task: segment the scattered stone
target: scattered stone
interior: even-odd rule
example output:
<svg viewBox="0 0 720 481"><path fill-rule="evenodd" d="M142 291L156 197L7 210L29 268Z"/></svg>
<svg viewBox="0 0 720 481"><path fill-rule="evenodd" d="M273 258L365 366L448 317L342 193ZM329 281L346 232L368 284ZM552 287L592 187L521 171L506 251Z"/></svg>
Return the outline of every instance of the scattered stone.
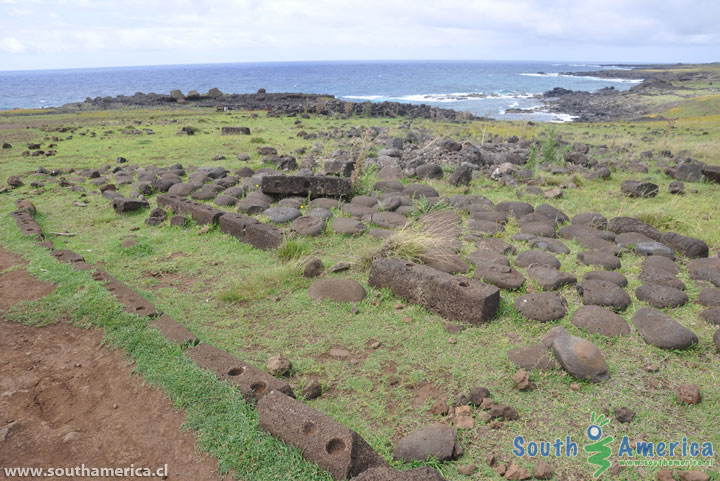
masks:
<svg viewBox="0 0 720 481"><path fill-rule="evenodd" d="M679 253L691 259L708 257L709 251L708 245L701 240L671 232L661 235L660 242L663 244L673 249Z"/></svg>
<svg viewBox="0 0 720 481"><path fill-rule="evenodd" d="M609 337L629 335L631 331L627 323L622 317L615 313L602 307L594 305L586 305L575 311L572 318L572 323L576 326L581 328L593 334L598 334Z"/></svg>
<svg viewBox="0 0 720 481"><path fill-rule="evenodd" d="M594 250L596 251L586 251L578 253L577 258L578 262L590 266L598 266L608 270L615 270L620 269L621 263L619 259L613 255L605 252Z"/></svg>
<svg viewBox="0 0 720 481"><path fill-rule="evenodd" d="M670 248L663 244L659 242L653 241L647 242L640 242L635 245L635 250L636 254L641 255L648 256L655 255L664 256L674 260L675 256L673 252Z"/></svg>
<svg viewBox="0 0 720 481"><path fill-rule="evenodd" d="M656 308L661 309L672 307L679 307L685 305L689 300L686 293L678 289L664 285L647 283L638 287L635 291L636 296L639 300L644 301Z"/></svg>
<svg viewBox="0 0 720 481"><path fill-rule="evenodd" d="M676 195L681 195L685 193L684 191L684 187L685 187L683 182L678 180L677 180L670 182L670 183L668 187L669 193Z"/></svg>
<svg viewBox="0 0 720 481"><path fill-rule="evenodd" d="M299 209L288 207L271 207L263 212L270 222L277 223L284 223L289 222L301 216L301 213Z"/></svg>
<svg viewBox="0 0 720 481"><path fill-rule="evenodd" d="M546 461L538 461L533 471L533 477L537 479L551 479L553 471L550 465Z"/></svg>
<svg viewBox="0 0 720 481"><path fill-rule="evenodd" d="M704 288L700 293L698 298L698 302L702 305L706 307L720 307L720 289L712 288Z"/></svg>
<svg viewBox="0 0 720 481"><path fill-rule="evenodd" d="M678 476L681 481L710 481L710 476L702 471L696 470L690 470L688 471L678 471Z"/></svg>
<svg viewBox="0 0 720 481"><path fill-rule="evenodd" d="M659 481L676 481L671 470L667 469L661 469L657 474L656 480Z"/></svg>
<svg viewBox="0 0 720 481"><path fill-rule="evenodd" d="M518 289L524 285L525 279L521 273L507 265L505 265L500 262L487 262L476 264L476 269L474 273L474 277L488 283L503 289L511 290Z"/></svg>
<svg viewBox="0 0 720 481"><path fill-rule="evenodd" d="M517 389L524 391L528 390L532 388L532 384L530 381L530 377L527 371L521 369L513 375L513 380Z"/></svg>
<svg viewBox="0 0 720 481"><path fill-rule="evenodd" d="M399 442L394 452L393 457L396 461L421 461L423 462L432 457L442 462L453 459L456 455L455 450L457 432L455 428L442 424L436 423L422 428L410 434Z"/></svg>
<svg viewBox="0 0 720 481"><path fill-rule="evenodd" d="M706 281L710 282L717 287L720 287L720 258L708 258L706 259L696 259L687 264L687 269L689 274L692 279Z"/></svg>
<svg viewBox="0 0 720 481"><path fill-rule="evenodd" d="M553 357L549 355L548 349L542 344L536 344L528 346L511 349L507 354L508 358L513 364L519 368L529 370L541 370L543 371L557 369L558 365Z"/></svg>
<svg viewBox="0 0 720 481"><path fill-rule="evenodd" d="M700 318L711 324L716 325L720 325L720 307L714 307L704 311L699 314Z"/></svg>
<svg viewBox="0 0 720 481"><path fill-rule="evenodd" d="M319 398L322 394L322 389L321 385L319 381L313 379L304 387L301 394L305 400L311 400Z"/></svg>
<svg viewBox="0 0 720 481"><path fill-rule="evenodd" d="M635 314L632 319L633 324L645 341L648 344L665 349L684 349L698 343L698 337L691 331L664 313L653 308L641 308Z"/></svg>
<svg viewBox="0 0 720 481"><path fill-rule="evenodd" d="M465 165L461 165L449 176L448 181L449 184L457 187L461 186L465 186L469 185L472 179L472 169Z"/></svg>
<svg viewBox="0 0 720 481"><path fill-rule="evenodd" d="M290 226L290 231L295 232L300 235L309 236L318 236L325 232L326 226L325 219L311 216L302 216L294 219Z"/></svg>
<svg viewBox="0 0 720 481"><path fill-rule="evenodd" d="M613 412L617 420L622 423L630 423L634 419L635 415L634 411L626 407L616 407Z"/></svg>
<svg viewBox="0 0 720 481"><path fill-rule="evenodd" d="M566 285L573 285L577 283L577 278L572 274L540 265L531 265L528 269L528 276L537 283L543 290L550 291L557 290Z"/></svg>
<svg viewBox="0 0 720 481"><path fill-rule="evenodd" d="M291 368L291 364L289 360L280 354L278 354L268 359L266 366L271 375L276 376L285 376L289 374Z"/></svg>
<svg viewBox="0 0 720 481"><path fill-rule="evenodd" d="M505 472L504 476L506 480L513 480L511 481L530 479L531 475L530 471L526 468L519 466L512 462Z"/></svg>
<svg viewBox="0 0 720 481"><path fill-rule="evenodd" d="M20 187L24 185L24 184L20 177L15 175L13 176L8 177L7 181L8 185L14 188Z"/></svg>
<svg viewBox="0 0 720 481"><path fill-rule="evenodd" d="M546 322L562 318L567 313L567 304L564 298L560 294L554 293L533 293L521 296L516 299L514 306L521 314L530 319L542 322Z"/></svg>
<svg viewBox="0 0 720 481"><path fill-rule="evenodd" d="M362 285L351 279L331 278L325 278L317 281L311 285L308 291L308 295L312 298L317 299L330 299L342 302L358 302L362 300L366 297L366 292Z"/></svg>
<svg viewBox="0 0 720 481"><path fill-rule="evenodd" d="M570 249L562 242L558 240L553 238L542 237L538 237L530 240L529 244L531 248L543 250L554 253L566 254L570 254Z"/></svg>
<svg viewBox="0 0 720 481"><path fill-rule="evenodd" d="M464 465L457 468L459 473L464 475L467 476L471 476L475 473L477 469L477 465L473 464L468 464L470 465Z"/></svg>
<svg viewBox="0 0 720 481"><path fill-rule="evenodd" d="M621 182L621 190L627 197L640 198L655 197L659 190L659 186L649 182L645 182L629 180Z"/></svg>
<svg viewBox="0 0 720 481"><path fill-rule="evenodd" d="M561 265L558 259L553 254L535 249L530 250L519 253L515 259L515 263L518 267L527 268L533 265L540 265L549 267L555 269L560 269Z"/></svg>
<svg viewBox="0 0 720 481"><path fill-rule="evenodd" d="M491 396L490 392L487 388L483 387L474 387L470 392L466 404L478 407L482 405L485 399L489 399Z"/></svg>
<svg viewBox="0 0 720 481"><path fill-rule="evenodd" d="M324 269L322 262L319 258L311 258L306 264L303 273L304 277L311 278L317 277L323 273Z"/></svg>
<svg viewBox="0 0 720 481"><path fill-rule="evenodd" d="M645 235L651 239L658 241L660 241L662 234L654 227L637 219L628 217L614 217L608 223L608 230L618 234L630 232L637 232Z"/></svg>
<svg viewBox="0 0 720 481"><path fill-rule="evenodd" d="M449 407L447 403L443 401L436 401L431 408L431 411L433 415L440 416L444 416L448 414L449 412Z"/></svg>
<svg viewBox="0 0 720 481"><path fill-rule="evenodd" d="M355 219L342 217L334 218L331 225L333 231L339 234L356 235L363 233L367 228L367 226L361 222Z"/></svg>
<svg viewBox="0 0 720 481"><path fill-rule="evenodd" d="M698 384L690 383L692 384L685 384L677 386L675 391L679 403L692 404L692 405L700 403L702 398Z"/></svg>
<svg viewBox="0 0 720 481"><path fill-rule="evenodd" d="M619 287L623 287L627 286L628 282L626 277L622 274L618 272L612 271L602 270L597 271L591 271L586 273L583 280L600 280L610 282L619 286Z"/></svg>
<svg viewBox="0 0 720 481"><path fill-rule="evenodd" d="M175 215L171 217L170 221L170 225L173 226L177 226L182 227L186 225L188 221L187 217L182 215Z"/></svg>
<svg viewBox="0 0 720 481"><path fill-rule="evenodd" d="M431 198L435 198L439 197L439 193L432 187L428 185L422 184L409 184L403 189L402 193L407 196L411 198L417 198L422 197Z"/></svg>
<svg viewBox="0 0 720 481"><path fill-rule="evenodd" d="M336 264L335 264L328 269L329 274L330 273L335 273L349 270L351 268L351 264L347 262L340 262Z"/></svg>
<svg viewBox="0 0 720 481"><path fill-rule="evenodd" d="M579 295L582 296L584 305L606 306L616 310L624 311L631 303L631 297L621 288L612 282L600 280L586 280L578 284L577 289Z"/></svg>
<svg viewBox="0 0 720 481"><path fill-rule="evenodd" d="M552 347L553 353L558 361L565 370L572 375L581 379L586 379L595 382L600 382L609 378L609 369L599 349L592 343L584 339L571 335L562 327L559 326L552 329L549 335L552 340Z"/></svg>
<svg viewBox="0 0 720 481"><path fill-rule="evenodd" d="M349 198L351 194L351 184L349 179L330 176L296 176L274 175L264 175L261 180L260 187L263 193L273 195L282 195L287 196L292 195L318 197L339 197L343 196Z"/></svg>

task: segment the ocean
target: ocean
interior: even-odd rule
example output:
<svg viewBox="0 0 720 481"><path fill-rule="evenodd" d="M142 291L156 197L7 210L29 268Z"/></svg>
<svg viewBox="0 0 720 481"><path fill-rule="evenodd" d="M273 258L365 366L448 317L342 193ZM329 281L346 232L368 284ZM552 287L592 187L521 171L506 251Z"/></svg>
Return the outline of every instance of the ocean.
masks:
<svg viewBox="0 0 720 481"><path fill-rule="evenodd" d="M207 64L24 71L0 71L0 110L52 107L83 100L87 97L129 95L139 92L169 93L171 89L206 91L215 86L225 93L252 93L263 87L269 92L293 92L329 94L348 101L391 101L427 104L499 119L530 119L538 121L561 121L572 120L569 115L538 112L531 115L506 113L507 109L536 107L541 105L534 95L559 87L573 90L594 91L608 86L625 91L639 80L603 79L592 76L592 72L603 69L601 65L590 63L466 61L393 61L339 62L286 62ZM581 77L561 75L568 71L589 73Z"/></svg>

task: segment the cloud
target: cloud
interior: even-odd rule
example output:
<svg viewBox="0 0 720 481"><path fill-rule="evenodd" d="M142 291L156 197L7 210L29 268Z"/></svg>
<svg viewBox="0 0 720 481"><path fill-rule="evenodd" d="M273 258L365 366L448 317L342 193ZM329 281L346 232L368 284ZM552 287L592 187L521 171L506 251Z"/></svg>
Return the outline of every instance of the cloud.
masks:
<svg viewBox="0 0 720 481"><path fill-rule="evenodd" d="M26 51L26 47L19 41L15 38L11 37L0 38L0 51L7 52L13 54L18 54L22 53Z"/></svg>
<svg viewBox="0 0 720 481"><path fill-rule="evenodd" d="M691 8L677 0L379 0L225 0L221 2L206 0L0 0L0 32L8 36L0 41L0 52L8 53L8 60L0 55L0 65L12 65L10 54L24 53L27 64L32 57L66 59L68 65L79 66L87 55L105 53L108 64L121 53L142 63L180 63L214 61L423 58L452 58L563 59L609 59L625 51L651 59L670 52L694 58L720 49L720 34L715 23L720 14L720 3L715 0L696 0ZM31 23L10 17L20 7Z"/></svg>

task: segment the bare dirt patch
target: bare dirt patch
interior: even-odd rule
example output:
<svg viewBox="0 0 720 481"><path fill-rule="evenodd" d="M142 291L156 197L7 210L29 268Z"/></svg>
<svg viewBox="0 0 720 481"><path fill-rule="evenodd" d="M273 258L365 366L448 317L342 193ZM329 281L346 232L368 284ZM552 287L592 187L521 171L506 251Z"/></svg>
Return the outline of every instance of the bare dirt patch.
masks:
<svg viewBox="0 0 720 481"><path fill-rule="evenodd" d="M101 332L94 330L86 330L62 324L39 328L20 325L0 318L0 339L4 340L0 353L0 468L15 467L69 468L82 465L89 467L148 467L152 469L168 465L168 479L218 480L217 461L196 451L194 434L182 431L184 416L174 409L170 401L161 390L142 385L121 353L101 346ZM36 298L51 292L55 286L30 277L22 268L0 276L0 297L3 306L11 302ZM22 259L10 255L0 249L0 266L22 265ZM21 479L46 479L26 477Z"/></svg>

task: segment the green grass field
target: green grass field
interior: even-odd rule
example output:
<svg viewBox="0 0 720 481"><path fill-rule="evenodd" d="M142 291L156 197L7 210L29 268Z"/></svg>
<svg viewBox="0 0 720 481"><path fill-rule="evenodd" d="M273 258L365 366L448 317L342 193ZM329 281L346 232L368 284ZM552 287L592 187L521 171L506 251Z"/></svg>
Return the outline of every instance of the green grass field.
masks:
<svg viewBox="0 0 720 481"><path fill-rule="evenodd" d="M106 199L90 192L85 197L47 181L41 189L29 188L32 174L19 189L0 195L0 244L30 259L29 272L60 287L48 298L16 306L7 314L11 320L39 325L63 321L104 328L109 343L124 350L148 382L162 387L188 415L187 427L197 431L199 446L220 459L220 467L248 480L323 480L331 477L258 429L257 416L235 391L194 366L157 332L144 329L144 321L130 318L89 276L57 263L45 250L22 238L9 215L17 199L28 199L38 207L37 220L45 232L70 232L72 237L48 235L57 248L72 249L127 284L202 339L262 368L273 354L282 353L294 363L290 384L297 391L313 378L322 382L324 395L308 404L358 432L389 462L397 442L408 433L435 420L428 408L437 400L447 400L476 386L488 387L495 401L517 408L520 418L494 430L482 422L458 435L466 453L457 463L432 463L449 481L468 479L456 467L474 462L479 468L473 479L502 479L484 462L488 455L533 469L534 459L516 459L511 450L515 435L538 441L569 437L582 444L591 415L625 405L638 413L632 424L609 423L606 433L651 441L687 439L712 442L720 450L718 352L711 340L716 328L699 319L700 306L694 302L668 312L700 337L699 345L684 352L665 351L646 345L637 333L616 340L588 334L570 324L571 313L583 304L572 286L561 291L569 303L569 315L548 325L526 320L512 307L514 299L526 291L502 292L502 307L495 321L454 334L445 332L443 318L367 285L368 269L359 261L383 242L368 236L348 237L328 232L283 252L260 251L214 229L204 232L198 227L145 226L146 213L115 215ZM270 144L284 154L322 142L325 156L338 148L360 148L362 139L325 138L321 133L354 126L387 128L389 135L403 135L405 119L335 119L315 116L296 125L295 118L267 118L246 112L121 110L64 114L31 111L0 113L0 141L10 142L14 148L0 151L0 180L41 167L65 169L113 165L119 155L138 165L221 165L229 170L263 166L256 147ZM701 97L678 107L677 120L630 123L549 125L483 121L454 124L412 121L412 128L424 128L436 135L480 143L491 135L543 138L552 127L564 141L608 146L608 159L622 164L648 150L682 152L709 164L720 164L720 116L717 99ZM563 198L548 202L570 215L589 211L638 217L658 227L701 238L716 252L720 247L720 187L706 183L686 183L686 196L668 194L669 178L651 161L647 175L617 171L606 181L538 171L546 186L566 186ZM506 357L508 349L535 343L556 324L590 340L602 351L611 369L610 381L600 384L578 382L563 371L531 373L537 389L519 393L511 379L516 370ZM312 281L299 276L294 257L310 254L321 258L326 267L342 261L354 263L351 271L334 275L356 279L367 288L368 297L356 305L309 299L306 291ZM493 201L522 200L536 205L547 201L483 178L472 182L467 194L482 194ZM590 480L592 469L582 452L578 458L549 458L557 479ZM619 193L621 180L647 178L661 185L660 195L652 199L631 200ZM50 143L53 136L68 137L56 129L76 129L70 140L57 141L57 155L48 158L20 156L28 142ZM688 381L701 385L703 401L693 407L676 403L674 386ZM640 258L627 254L621 259L631 295L639 284ZM580 245L567 241L572 253L558 256L564 269L580 276L591 269L575 264ZM657 468L631 466L611 479L651 480ZM220 136L221 126L249 125L252 136ZM466 192L441 181L429 181L443 196ZM327 354L331 347L345 347L352 353L350 359L336 360ZM682 272L691 299L697 299L698 287ZM152 129L155 135L125 135L127 128ZM499 237L508 241L519 227L511 222ZM628 320L643 304L633 297L633 304L622 316ZM318 140L306 140L296 135L299 130L318 133ZM200 129L196 135L177 135L184 125ZM137 247L120 246L127 236L135 236ZM642 367L656 363L660 371L649 374ZM238 153L249 153L250 162L237 161ZM716 466L707 472L720 481ZM214 155L225 155L228 160L212 161ZM88 207L73 207L76 199ZM473 251L466 243L463 254Z"/></svg>

